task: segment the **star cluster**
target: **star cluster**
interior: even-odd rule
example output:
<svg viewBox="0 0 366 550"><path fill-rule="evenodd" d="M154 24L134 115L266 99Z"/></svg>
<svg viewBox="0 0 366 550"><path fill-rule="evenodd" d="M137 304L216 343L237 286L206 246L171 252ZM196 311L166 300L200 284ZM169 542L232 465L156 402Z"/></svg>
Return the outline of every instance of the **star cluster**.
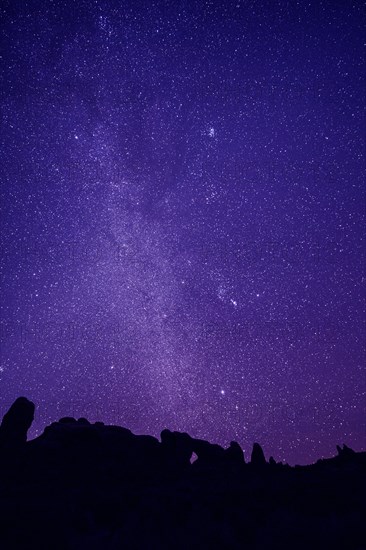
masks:
<svg viewBox="0 0 366 550"><path fill-rule="evenodd" d="M235 438L247 453L256 439L278 460L305 463L333 454L336 444L344 442L358 450L365 447L365 273L364 108L365 70L362 2L272 2L156 0L152 2L19 0L2 3L3 36L1 109L2 113L1 322L0 388L2 409L22 393L37 403L38 410L32 436L39 434L47 423L67 414L124 425L138 433L158 434L165 426L226 445Z"/></svg>

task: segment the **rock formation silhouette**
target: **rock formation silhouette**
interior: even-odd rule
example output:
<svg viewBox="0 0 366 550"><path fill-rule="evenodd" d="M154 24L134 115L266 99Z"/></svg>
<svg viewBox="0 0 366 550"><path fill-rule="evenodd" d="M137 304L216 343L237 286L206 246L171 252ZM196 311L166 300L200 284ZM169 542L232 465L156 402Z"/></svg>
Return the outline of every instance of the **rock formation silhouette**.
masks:
<svg viewBox="0 0 366 550"><path fill-rule="evenodd" d="M291 467L275 461L272 456L267 464L261 445L254 443L250 464L245 462L243 452L238 442L232 442L227 449L184 433L162 430L160 439L146 435L135 435L127 428L105 425L101 422L91 423L85 418L64 417L48 426L40 436L30 441L25 440L34 415L34 405L24 397L16 400L4 416L0 429L0 548L73 549L196 549L257 549L364 549L366 538L365 522L366 512L366 453L354 451L345 445L337 448L337 457L321 459L312 465ZM190 462L194 452L198 460Z"/></svg>
<svg viewBox="0 0 366 550"><path fill-rule="evenodd" d="M234 441L233 440L230 444L229 448L225 450L226 456L230 462L237 465L241 465L245 463L244 455L243 451L238 443Z"/></svg>
<svg viewBox="0 0 366 550"><path fill-rule="evenodd" d="M264 453L262 448L258 443L254 443L252 452L251 457L251 464L256 467L262 467L266 465L266 461Z"/></svg>
<svg viewBox="0 0 366 550"><path fill-rule="evenodd" d="M28 431L33 421L34 417L35 405L25 397L19 397L12 405L7 413L3 417L0 427L0 448L5 447L14 448L26 443Z"/></svg>

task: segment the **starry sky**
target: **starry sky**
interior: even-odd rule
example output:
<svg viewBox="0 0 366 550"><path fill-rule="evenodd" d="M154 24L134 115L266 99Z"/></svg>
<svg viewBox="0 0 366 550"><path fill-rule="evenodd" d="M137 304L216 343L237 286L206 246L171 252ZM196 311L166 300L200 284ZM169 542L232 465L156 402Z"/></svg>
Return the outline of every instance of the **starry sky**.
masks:
<svg viewBox="0 0 366 550"><path fill-rule="evenodd" d="M321 1L165 0L5 0L1 6L2 36L0 105L2 118L1 151L1 327L0 404L2 413L19 394L34 400L38 412L29 436L34 437L50 422L67 415L123 425L138 433L157 435L166 427L226 445L233 439L241 444L248 459L253 441L260 441L268 458L304 464L335 453L335 445L343 442L360 451L366 447L365 304L365 59L364 15L362 2Z"/></svg>

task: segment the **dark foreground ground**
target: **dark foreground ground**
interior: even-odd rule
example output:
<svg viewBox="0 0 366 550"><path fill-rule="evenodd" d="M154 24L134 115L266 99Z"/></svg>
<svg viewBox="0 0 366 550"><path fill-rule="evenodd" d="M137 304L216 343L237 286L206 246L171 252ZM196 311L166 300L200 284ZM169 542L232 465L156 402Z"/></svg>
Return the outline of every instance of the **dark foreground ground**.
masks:
<svg viewBox="0 0 366 550"><path fill-rule="evenodd" d="M38 439L26 442L27 431L33 421L34 405L25 398L18 398L4 417L0 429L0 548L53 549L197 549L215 548L242 549L366 549L366 453L357 453L344 446L334 458L319 461L313 465L294 468L266 460L260 445L254 444L250 463L245 463L242 451L238 444L232 443L228 449L192 438L187 434L163 430L160 441L150 436L137 436L125 428L66 418L50 425ZM190 461L193 452L199 457L192 465Z"/></svg>

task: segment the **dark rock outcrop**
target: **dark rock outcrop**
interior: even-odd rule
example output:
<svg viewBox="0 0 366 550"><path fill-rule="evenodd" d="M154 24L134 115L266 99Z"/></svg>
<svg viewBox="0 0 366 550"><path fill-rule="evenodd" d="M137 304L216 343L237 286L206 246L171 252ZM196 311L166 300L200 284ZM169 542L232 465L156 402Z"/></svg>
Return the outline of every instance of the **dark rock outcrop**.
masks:
<svg viewBox="0 0 366 550"><path fill-rule="evenodd" d="M166 429L161 432L161 441L162 451L165 463L168 468L179 469L189 467L193 451L193 440L187 433L173 432L167 429Z"/></svg>
<svg viewBox="0 0 366 550"><path fill-rule="evenodd" d="M198 439L193 439L193 445L192 450L198 457L194 464L197 466L210 466L220 464L224 461L225 457L225 450L219 445L210 443L204 440Z"/></svg>
<svg viewBox="0 0 366 550"><path fill-rule="evenodd" d="M229 548L238 549L295 548L299 550L333 548L352 550L364 548L365 530L363 518L366 514L366 453L357 453L345 445L337 447L338 455L329 459L322 459L313 465L292 467L278 463L271 457L268 466L260 444L254 444L250 464L245 463L242 448L234 441L227 449L200 439L195 439L184 433L163 430L160 441L152 436L136 435L126 428L104 425L101 421L91 424L85 419L64 418L49 425L39 437L27 442L26 435L33 418L34 405L24 398L19 398L5 415L0 430L1 440L8 443L0 448L0 549L32 548L114 550L120 549L172 548L179 550L190 548ZM192 452L198 458L191 464Z"/></svg>
<svg viewBox="0 0 366 550"><path fill-rule="evenodd" d="M25 397L18 397L3 418L0 427L0 447L7 447L12 448L21 446L25 444L27 440L27 433L33 421L34 417L35 405Z"/></svg>
<svg viewBox="0 0 366 550"><path fill-rule="evenodd" d="M355 451L347 446L348 445L343 444L343 448L342 448L338 445L336 446L338 454L340 458L345 460L352 459L355 455Z"/></svg>
<svg viewBox="0 0 366 550"><path fill-rule="evenodd" d="M245 463L244 454L242 449L238 443L234 441L233 440L230 444L229 448L225 450L225 454L228 461L229 461L233 464L241 465Z"/></svg>
<svg viewBox="0 0 366 550"><path fill-rule="evenodd" d="M65 424L76 423L76 419L72 417L64 417L59 420L59 423Z"/></svg>
<svg viewBox="0 0 366 550"><path fill-rule="evenodd" d="M266 465L266 461L264 453L262 448L258 443L254 443L253 448L251 455L251 464L256 467L262 467Z"/></svg>

